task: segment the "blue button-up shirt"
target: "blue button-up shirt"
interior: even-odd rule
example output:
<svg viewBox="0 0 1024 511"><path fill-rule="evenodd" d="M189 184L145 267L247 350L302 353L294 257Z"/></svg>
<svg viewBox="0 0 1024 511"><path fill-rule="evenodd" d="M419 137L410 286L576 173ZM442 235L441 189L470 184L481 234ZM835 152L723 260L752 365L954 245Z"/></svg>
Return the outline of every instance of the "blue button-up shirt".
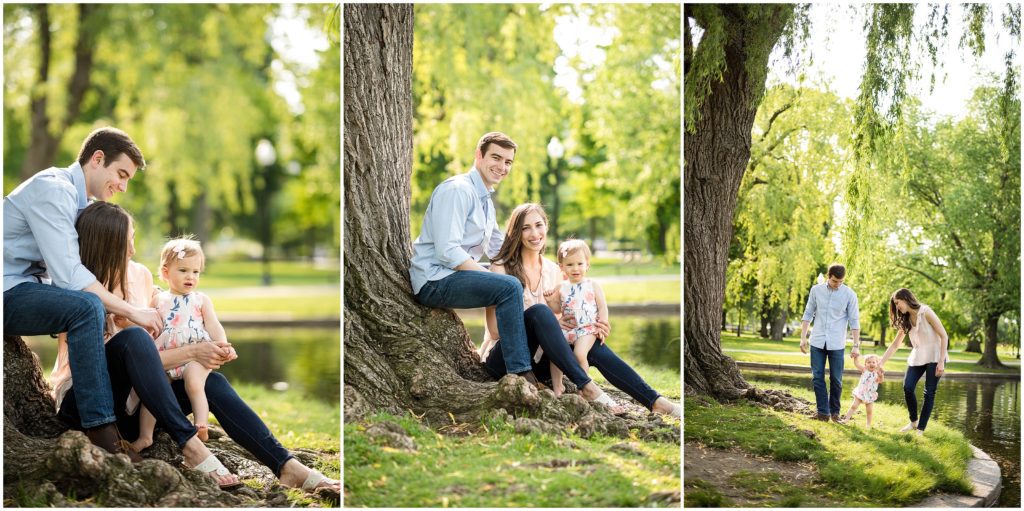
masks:
<svg viewBox="0 0 1024 511"><path fill-rule="evenodd" d="M23 282L51 283L63 289L81 290L97 280L81 262L75 222L81 210L88 205L84 173L80 163L76 162L67 168L51 168L41 171L19 185L3 201L3 229L4 237L3 254L4 292Z"/></svg>
<svg viewBox="0 0 1024 511"><path fill-rule="evenodd" d="M860 330L858 300L855 292L844 284L835 290L829 287L827 282L815 285L811 288L802 321L813 321L813 328L810 339L810 345L822 349L830 350L845 349L845 343L847 328Z"/></svg>
<svg viewBox="0 0 1024 511"><path fill-rule="evenodd" d="M454 268L471 259L479 261L485 250L490 259L496 256L505 237L498 228L491 196L495 190L486 188L478 170L474 167L469 172L449 178L436 187L432 194L423 221L421 232L413 244L413 256L410 269L410 278L414 294L418 293L426 282L440 280L454 273Z"/></svg>

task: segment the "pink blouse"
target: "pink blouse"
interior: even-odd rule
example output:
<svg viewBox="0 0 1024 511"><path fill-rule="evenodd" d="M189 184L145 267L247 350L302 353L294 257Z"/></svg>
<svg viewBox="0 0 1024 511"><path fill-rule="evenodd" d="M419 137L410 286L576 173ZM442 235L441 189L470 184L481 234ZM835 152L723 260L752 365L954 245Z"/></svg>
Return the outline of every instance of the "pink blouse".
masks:
<svg viewBox="0 0 1024 511"><path fill-rule="evenodd" d="M128 296L125 301L137 307L149 307L151 299L156 292L153 283L153 277L149 270L143 265L133 261L129 261L126 278L127 284L126 289ZM66 393L73 385L68 355L68 349L66 333L61 333L58 337L58 352L54 367L50 377L53 397L58 411ZM123 328L115 322L113 314L107 314L104 338L104 344ZM125 405L129 413L133 413L138 402L133 391Z"/></svg>

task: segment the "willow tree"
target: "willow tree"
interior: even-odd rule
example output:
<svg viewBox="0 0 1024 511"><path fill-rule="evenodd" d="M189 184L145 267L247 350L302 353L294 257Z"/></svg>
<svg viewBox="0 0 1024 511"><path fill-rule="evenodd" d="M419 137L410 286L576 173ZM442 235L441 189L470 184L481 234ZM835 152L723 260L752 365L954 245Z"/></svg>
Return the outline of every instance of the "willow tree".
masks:
<svg viewBox="0 0 1024 511"><path fill-rule="evenodd" d="M685 4L686 30L684 35L685 111L686 142L684 146L684 236L685 380L687 392L704 393L724 400L739 397L748 387L732 360L721 352L720 335L728 253L739 187L751 156L751 134L756 113L763 97L770 55L777 45L789 55L799 35L806 35L806 5L755 4ZM868 12L865 28L868 51L859 95L855 103L856 147L865 155L886 142L900 116L909 80L918 74L917 55L912 51L915 34L921 33L927 55L937 65L938 45L947 35L949 6L931 6L924 30L914 30L914 4L878 4L865 7ZM984 35L990 7L986 5L969 5L965 11L966 36L960 43L978 54L984 49ZM1009 27L1014 37L1019 37L1019 6L1012 6L996 28ZM1012 58L1007 57L1008 66L1014 65Z"/></svg>
<svg viewBox="0 0 1024 511"><path fill-rule="evenodd" d="M562 431L568 427L585 436L597 433L624 436L636 425L642 437L679 439L679 431L655 416L621 419L610 414L606 408L592 406L575 393L555 398L551 391L540 392L520 376L506 375L496 382L482 365L464 325L452 310L425 307L414 301L408 271L412 248L409 224L413 146L413 6L393 4L364 4L344 6L344 189L345 211L344 268L344 381L345 421L352 421L378 411L400 414L410 411L432 426L477 422L482 418L514 421L517 430Z"/></svg>

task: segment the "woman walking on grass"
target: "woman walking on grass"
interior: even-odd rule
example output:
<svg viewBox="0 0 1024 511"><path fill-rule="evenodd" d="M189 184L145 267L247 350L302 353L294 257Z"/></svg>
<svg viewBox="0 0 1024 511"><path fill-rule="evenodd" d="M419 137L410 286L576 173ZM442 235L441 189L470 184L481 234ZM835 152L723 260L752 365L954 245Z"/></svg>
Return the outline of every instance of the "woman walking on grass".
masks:
<svg viewBox="0 0 1024 511"><path fill-rule="evenodd" d="M920 436L926 428L934 404L935 394L940 377L944 374L945 365L948 361L948 336L935 312L928 306L919 302L909 289L901 288L892 295L889 306L889 315L892 326L897 329L896 338L883 355L880 365L884 364L901 345L905 336L909 337L913 348L907 360L907 368L904 381L904 392L909 414L910 422L899 431L904 432L915 430ZM926 376L923 401L919 417L915 392L916 386L922 376Z"/></svg>

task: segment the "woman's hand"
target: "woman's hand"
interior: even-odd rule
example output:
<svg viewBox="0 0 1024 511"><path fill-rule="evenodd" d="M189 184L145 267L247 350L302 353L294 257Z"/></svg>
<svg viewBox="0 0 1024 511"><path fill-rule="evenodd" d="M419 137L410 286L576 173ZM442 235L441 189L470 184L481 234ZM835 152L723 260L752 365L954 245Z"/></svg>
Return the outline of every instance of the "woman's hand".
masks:
<svg viewBox="0 0 1024 511"><path fill-rule="evenodd" d="M601 342L603 344L605 339L610 335L610 324L607 320L603 319L597 319L594 324L597 330L596 336Z"/></svg>
<svg viewBox="0 0 1024 511"><path fill-rule="evenodd" d="M942 376L944 372L944 366L945 362L944 361L940 361L937 365L935 371L935 376L938 377Z"/></svg>
<svg viewBox="0 0 1024 511"><path fill-rule="evenodd" d="M570 308L563 311L563 312L559 322L563 330L572 330L578 325L573 312Z"/></svg>
<svg viewBox="0 0 1024 511"><path fill-rule="evenodd" d="M232 358L233 349L229 343L225 342L200 342L192 345L193 352L192 359L210 370L216 370L225 363L237 358L237 354Z"/></svg>

